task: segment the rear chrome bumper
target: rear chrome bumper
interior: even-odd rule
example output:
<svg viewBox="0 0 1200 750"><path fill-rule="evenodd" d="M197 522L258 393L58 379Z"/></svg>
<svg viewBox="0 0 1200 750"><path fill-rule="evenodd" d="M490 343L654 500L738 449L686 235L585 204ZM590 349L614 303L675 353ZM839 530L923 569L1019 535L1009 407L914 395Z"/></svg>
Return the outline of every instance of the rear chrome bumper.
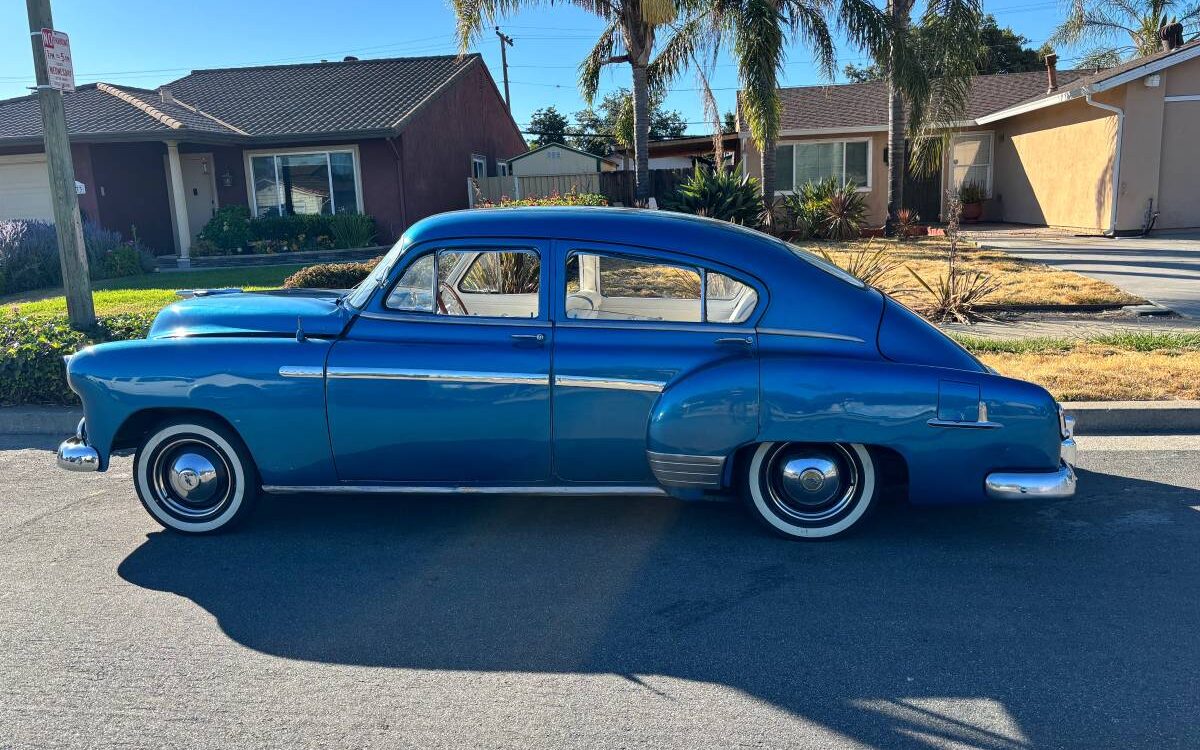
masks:
<svg viewBox="0 0 1200 750"><path fill-rule="evenodd" d="M1071 465L1063 463L1057 471L1036 473L1020 472L997 472L986 476L985 485L988 497L1001 500L1056 499L1068 498L1074 495L1076 487L1076 477Z"/></svg>
<svg viewBox="0 0 1200 750"><path fill-rule="evenodd" d="M78 424L75 436L67 439L60 444L57 454L57 465L63 470L78 472L93 472L98 470L100 462L98 452L87 444L85 422L81 419Z"/></svg>

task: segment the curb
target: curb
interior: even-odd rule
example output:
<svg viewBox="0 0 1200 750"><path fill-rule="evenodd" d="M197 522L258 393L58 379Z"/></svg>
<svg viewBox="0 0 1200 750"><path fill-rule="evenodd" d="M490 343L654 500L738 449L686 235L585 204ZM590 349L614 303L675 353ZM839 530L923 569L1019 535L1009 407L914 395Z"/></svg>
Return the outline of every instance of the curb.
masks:
<svg viewBox="0 0 1200 750"><path fill-rule="evenodd" d="M1200 434L1200 401L1180 401L1070 402L1062 403L1066 413L1077 418L1076 435L1195 434ZM0 434L26 434L59 436L65 438L73 434L83 411L77 407L31 406L27 407L0 407Z"/></svg>
<svg viewBox="0 0 1200 750"><path fill-rule="evenodd" d="M78 423L84 414L80 407L30 406L28 407L0 407L0 434L9 435L46 435L59 436L64 439L74 434Z"/></svg>
<svg viewBox="0 0 1200 750"><path fill-rule="evenodd" d="M1182 434L1200 434L1200 401L1190 400L1169 401L1077 402L1062 403L1067 414L1077 418L1076 435L1093 435Z"/></svg>

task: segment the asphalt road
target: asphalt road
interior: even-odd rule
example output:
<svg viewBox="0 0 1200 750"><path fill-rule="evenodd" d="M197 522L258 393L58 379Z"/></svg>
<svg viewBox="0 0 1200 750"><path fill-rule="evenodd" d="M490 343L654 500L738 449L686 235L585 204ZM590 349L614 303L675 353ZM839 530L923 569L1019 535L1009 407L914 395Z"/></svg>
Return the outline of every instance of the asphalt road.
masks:
<svg viewBox="0 0 1200 750"><path fill-rule="evenodd" d="M106 475L68 475L56 470L44 439L0 439L0 747L321 748L825 748L1194 748L1200 746L1200 438L1082 438L1080 496L1068 502L947 508L884 507L853 537L825 543L793 544L766 536L735 506L682 504L664 500L281 498L269 500L246 529L228 536L194 539L163 533L140 508L128 483L128 458Z"/></svg>

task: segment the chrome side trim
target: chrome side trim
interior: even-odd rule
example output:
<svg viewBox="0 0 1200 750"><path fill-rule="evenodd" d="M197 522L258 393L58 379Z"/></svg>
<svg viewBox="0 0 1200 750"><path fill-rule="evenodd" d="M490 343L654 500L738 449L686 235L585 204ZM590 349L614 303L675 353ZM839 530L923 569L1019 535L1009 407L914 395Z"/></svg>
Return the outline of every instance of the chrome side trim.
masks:
<svg viewBox="0 0 1200 750"><path fill-rule="evenodd" d="M934 427L963 428L966 429L996 429L1004 426L1000 423L985 420L983 421L965 421L945 420L936 418L928 420L927 425Z"/></svg>
<svg viewBox="0 0 1200 750"><path fill-rule="evenodd" d="M652 472L659 483L665 486L719 488L724 474L725 456L717 456L672 454L651 451L647 451L647 458Z"/></svg>
<svg viewBox="0 0 1200 750"><path fill-rule="evenodd" d="M57 464L59 468L69 471L78 472L93 472L99 469L99 454L95 449L89 446L81 439L77 437L73 437L61 442L57 452Z"/></svg>
<svg viewBox="0 0 1200 750"><path fill-rule="evenodd" d="M1076 488L1076 477L1071 467L1064 464L1057 471L1042 473L1000 472L988 475L985 480L986 493L991 499L1008 500L1045 499L1059 499L1073 496Z"/></svg>
<svg viewBox="0 0 1200 750"><path fill-rule="evenodd" d="M621 495L642 496L666 496L666 491L659 487L643 486L607 486L603 485L557 486L455 486L436 485L426 486L391 485L344 485L298 486L264 485L262 491L273 494L426 494L448 495L453 494L478 495L540 495L601 496Z"/></svg>
<svg viewBox="0 0 1200 750"><path fill-rule="evenodd" d="M427 312L407 312L397 311L390 313L382 313L366 311L360 313L357 317L369 320L396 322L421 322L453 325L458 324L500 326L538 327L549 329L549 324L545 318L489 317L481 316L465 316L443 315Z"/></svg>
<svg viewBox="0 0 1200 750"><path fill-rule="evenodd" d="M324 373L323 368L319 366L285 365L280 367L278 372L281 377L296 378L324 378Z"/></svg>
<svg viewBox="0 0 1200 750"><path fill-rule="evenodd" d="M665 388L665 383L656 381L632 379L579 376L555 375L554 382L555 386L569 387L656 392L660 392Z"/></svg>
<svg viewBox="0 0 1200 750"><path fill-rule="evenodd" d="M865 343L864 339L855 336L810 330L770 328L758 328L757 332L761 334L824 339L844 341L861 344Z"/></svg>
<svg viewBox="0 0 1200 750"><path fill-rule="evenodd" d="M330 367L327 374L330 379L379 379L479 384L500 384L549 385L549 376L518 373L404 369L364 367Z"/></svg>

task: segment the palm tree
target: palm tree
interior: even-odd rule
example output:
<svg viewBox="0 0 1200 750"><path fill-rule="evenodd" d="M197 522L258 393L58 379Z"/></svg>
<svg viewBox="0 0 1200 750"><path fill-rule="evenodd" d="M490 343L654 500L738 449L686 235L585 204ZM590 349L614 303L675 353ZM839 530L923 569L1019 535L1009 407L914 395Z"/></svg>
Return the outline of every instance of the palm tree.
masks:
<svg viewBox="0 0 1200 750"><path fill-rule="evenodd" d="M1110 67L1131 58L1149 55L1160 50L1159 29L1176 20L1184 26L1185 37L1194 38L1200 30L1200 3L1177 3L1172 0L1074 0L1067 17L1055 30L1049 43L1071 47L1083 44L1096 45L1083 57L1083 67Z"/></svg>
<svg viewBox="0 0 1200 750"><path fill-rule="evenodd" d="M599 86L600 71L606 65L628 63L632 73L633 122L633 140L635 163L635 198L644 203L650 196L648 149L650 121L651 58L659 28L676 20L680 5L701 5L687 0L557 0L558 4L570 4L595 14L607 23L599 39L580 65L579 82L582 94L589 105L594 102ZM515 12L522 8L556 4L556 0L451 0L457 19L457 34L461 51L465 52L476 37L502 15Z"/></svg>

